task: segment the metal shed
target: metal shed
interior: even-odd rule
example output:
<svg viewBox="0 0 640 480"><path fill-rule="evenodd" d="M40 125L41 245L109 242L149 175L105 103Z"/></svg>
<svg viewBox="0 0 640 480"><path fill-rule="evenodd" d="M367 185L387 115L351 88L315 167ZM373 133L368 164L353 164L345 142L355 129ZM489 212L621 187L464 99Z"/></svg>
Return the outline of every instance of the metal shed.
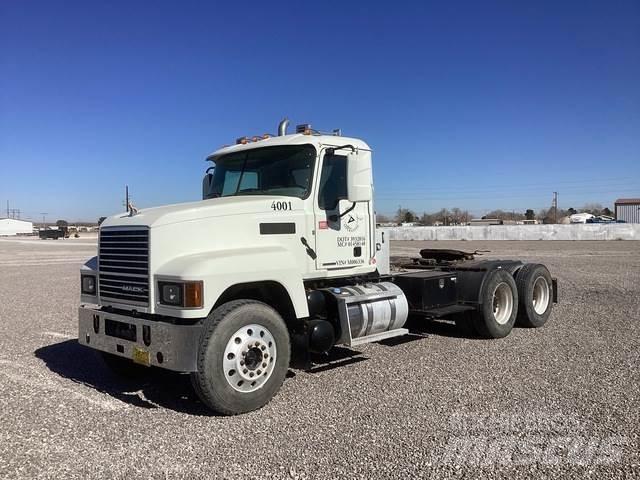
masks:
<svg viewBox="0 0 640 480"><path fill-rule="evenodd" d="M640 223L640 198L623 198L615 200L615 215L616 219L628 223Z"/></svg>
<svg viewBox="0 0 640 480"><path fill-rule="evenodd" d="M33 234L33 227L32 222L17 219L9 218L0 218L0 236L13 236L19 234Z"/></svg>

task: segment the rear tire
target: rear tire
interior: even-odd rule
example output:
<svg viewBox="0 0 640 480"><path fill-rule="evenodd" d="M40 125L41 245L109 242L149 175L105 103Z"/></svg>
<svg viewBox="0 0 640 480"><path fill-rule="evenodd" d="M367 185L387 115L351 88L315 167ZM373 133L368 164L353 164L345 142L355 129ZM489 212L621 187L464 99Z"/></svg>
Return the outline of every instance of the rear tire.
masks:
<svg viewBox="0 0 640 480"><path fill-rule="evenodd" d="M289 334L284 321L277 311L268 305L254 300L234 300L215 309L205 320L198 352L198 371L191 374L191 379L196 393L205 405L216 412L226 415L234 415L247 412L261 408L273 398L280 388L288 370L290 358L290 343Z"/></svg>
<svg viewBox="0 0 640 480"><path fill-rule="evenodd" d="M474 314L474 327L480 336L493 339L506 337L511 331L514 325L518 309L518 295L516 283L513 278L506 270L497 269L488 273L483 285L481 293L482 309Z"/></svg>
<svg viewBox="0 0 640 480"><path fill-rule="evenodd" d="M515 277L520 301L519 306L517 320L517 324L522 327L537 328L543 326L550 317L553 305L553 301L552 278L550 273L544 265L538 264L525 264L517 273Z"/></svg>

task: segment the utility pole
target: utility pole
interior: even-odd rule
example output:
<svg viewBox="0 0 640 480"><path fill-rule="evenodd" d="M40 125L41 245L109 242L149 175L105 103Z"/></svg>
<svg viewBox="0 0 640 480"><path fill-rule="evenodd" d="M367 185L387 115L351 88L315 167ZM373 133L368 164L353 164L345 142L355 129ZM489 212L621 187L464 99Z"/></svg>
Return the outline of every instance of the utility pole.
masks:
<svg viewBox="0 0 640 480"><path fill-rule="evenodd" d="M130 209L129 194L128 185L125 185L125 204L127 213L129 213Z"/></svg>
<svg viewBox="0 0 640 480"><path fill-rule="evenodd" d="M42 224L43 228L46 228L45 223L45 218L48 213L44 212L41 212L40 215L42 215Z"/></svg>
<svg viewBox="0 0 640 480"><path fill-rule="evenodd" d="M9 217L9 200L7 200L7 204L6 215L8 219Z"/></svg>
<svg viewBox="0 0 640 480"><path fill-rule="evenodd" d="M554 224L557 224L557 218L558 198L558 192L553 192L554 195L553 200L552 207L553 205Z"/></svg>

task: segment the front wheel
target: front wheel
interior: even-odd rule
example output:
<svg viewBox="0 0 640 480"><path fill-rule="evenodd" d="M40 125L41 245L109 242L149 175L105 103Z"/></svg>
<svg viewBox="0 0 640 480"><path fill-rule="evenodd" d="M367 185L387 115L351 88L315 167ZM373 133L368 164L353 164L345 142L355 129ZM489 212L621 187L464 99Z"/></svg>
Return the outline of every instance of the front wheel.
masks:
<svg viewBox="0 0 640 480"><path fill-rule="evenodd" d="M203 403L216 412L227 415L234 415L258 409L267 404L277 392L283 383L289 365L290 353L289 335L283 319L273 308L261 302L252 300L234 300L215 309L205 321L198 352L198 371L191 374L194 389Z"/></svg>

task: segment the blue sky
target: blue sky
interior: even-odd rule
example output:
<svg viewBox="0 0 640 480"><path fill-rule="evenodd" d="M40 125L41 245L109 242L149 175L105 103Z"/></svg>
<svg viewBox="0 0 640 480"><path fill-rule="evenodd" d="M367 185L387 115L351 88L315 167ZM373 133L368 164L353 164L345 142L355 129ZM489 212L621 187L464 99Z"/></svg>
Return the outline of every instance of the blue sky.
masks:
<svg viewBox="0 0 640 480"><path fill-rule="evenodd" d="M45 2L8 0L0 3L0 207L21 208L22 216L92 220L121 210L125 182L129 184L135 204L141 207L199 199L205 155L240 136L272 132L285 114L295 123L309 122L321 129L342 128L344 134L364 138L374 149L377 211L390 214L400 205L422 212L457 206L479 214L495 208L522 210L549 207L553 191L559 191L561 208L596 202L611 206L616 197L640 196L640 3L636 1L455 2L255 2L133 2Z"/></svg>

